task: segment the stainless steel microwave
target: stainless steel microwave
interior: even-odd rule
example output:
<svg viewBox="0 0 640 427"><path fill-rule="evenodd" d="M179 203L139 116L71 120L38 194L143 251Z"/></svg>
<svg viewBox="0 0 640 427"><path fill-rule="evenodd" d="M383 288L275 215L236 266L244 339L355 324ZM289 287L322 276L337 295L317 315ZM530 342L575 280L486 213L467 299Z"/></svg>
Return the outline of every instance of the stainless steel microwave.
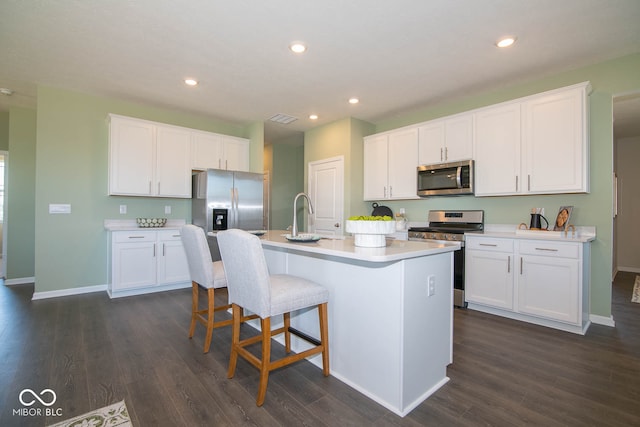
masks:
<svg viewBox="0 0 640 427"><path fill-rule="evenodd" d="M463 161L429 165L422 165L417 167L417 195L422 197L444 195L468 195L474 193L474 165L473 160L467 160Z"/></svg>

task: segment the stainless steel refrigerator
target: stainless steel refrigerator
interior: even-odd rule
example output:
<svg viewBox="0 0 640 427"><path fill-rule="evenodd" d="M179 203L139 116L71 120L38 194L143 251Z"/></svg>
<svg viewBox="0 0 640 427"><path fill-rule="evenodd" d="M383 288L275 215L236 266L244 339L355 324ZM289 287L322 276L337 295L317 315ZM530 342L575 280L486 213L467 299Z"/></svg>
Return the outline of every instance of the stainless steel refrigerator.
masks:
<svg viewBox="0 0 640 427"><path fill-rule="evenodd" d="M193 177L192 194L192 223L201 227L208 233L231 228L237 228L247 230L261 230L267 228L264 223L263 174L256 173L211 169L195 173ZM220 259L216 240L209 235L209 244L214 260Z"/></svg>

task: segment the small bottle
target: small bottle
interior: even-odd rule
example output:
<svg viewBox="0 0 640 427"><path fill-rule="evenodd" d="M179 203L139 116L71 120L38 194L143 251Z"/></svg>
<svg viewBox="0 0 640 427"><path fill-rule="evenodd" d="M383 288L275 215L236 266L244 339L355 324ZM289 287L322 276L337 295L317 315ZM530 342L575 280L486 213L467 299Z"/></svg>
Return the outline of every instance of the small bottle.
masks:
<svg viewBox="0 0 640 427"><path fill-rule="evenodd" d="M406 219L404 209L401 208L399 213L396 213L396 231L404 231L406 228Z"/></svg>

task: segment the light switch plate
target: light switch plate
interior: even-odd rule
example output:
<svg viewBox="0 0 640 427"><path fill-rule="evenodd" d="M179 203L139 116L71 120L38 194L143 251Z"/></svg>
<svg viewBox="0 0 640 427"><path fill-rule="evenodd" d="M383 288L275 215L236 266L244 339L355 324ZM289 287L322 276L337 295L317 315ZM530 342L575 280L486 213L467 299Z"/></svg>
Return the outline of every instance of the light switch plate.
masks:
<svg viewBox="0 0 640 427"><path fill-rule="evenodd" d="M127 212L127 205L120 205L119 208L119 213L122 214L126 214Z"/></svg>
<svg viewBox="0 0 640 427"><path fill-rule="evenodd" d="M49 204L49 213L52 214L70 214L71 212L71 205L69 204Z"/></svg>
<svg viewBox="0 0 640 427"><path fill-rule="evenodd" d="M166 205L164 209L164 213L167 214L171 214L171 207L170 205Z"/></svg>

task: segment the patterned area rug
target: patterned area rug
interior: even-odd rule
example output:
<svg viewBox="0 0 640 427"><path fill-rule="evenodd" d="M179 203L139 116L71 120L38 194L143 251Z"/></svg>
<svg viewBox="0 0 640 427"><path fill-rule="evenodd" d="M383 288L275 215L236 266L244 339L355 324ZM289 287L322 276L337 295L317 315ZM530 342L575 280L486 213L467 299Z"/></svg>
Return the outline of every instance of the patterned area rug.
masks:
<svg viewBox="0 0 640 427"><path fill-rule="evenodd" d="M73 418L65 421L50 425L49 427L110 427L114 426L121 427L132 427L128 412L124 400L122 401L108 406Z"/></svg>
<svg viewBox="0 0 640 427"><path fill-rule="evenodd" d="M636 276L635 282L633 290L631 302L640 303L640 276Z"/></svg>

